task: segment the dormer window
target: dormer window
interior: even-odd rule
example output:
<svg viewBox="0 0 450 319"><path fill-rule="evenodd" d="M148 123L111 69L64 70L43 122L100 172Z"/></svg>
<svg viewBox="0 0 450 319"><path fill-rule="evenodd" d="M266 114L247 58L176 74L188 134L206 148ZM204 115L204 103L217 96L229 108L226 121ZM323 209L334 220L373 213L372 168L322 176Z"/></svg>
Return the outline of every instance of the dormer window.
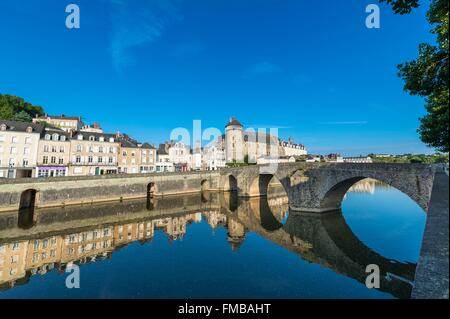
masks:
<svg viewBox="0 0 450 319"><path fill-rule="evenodd" d="M52 138L54 142L55 141L58 141L59 137L59 135L57 134L53 134Z"/></svg>
<svg viewBox="0 0 450 319"><path fill-rule="evenodd" d="M44 136L45 140L50 140L51 138L50 134L45 134L45 138Z"/></svg>
<svg viewBox="0 0 450 319"><path fill-rule="evenodd" d="M91 141L95 141L95 137L94 136L90 136L89 139Z"/></svg>
<svg viewBox="0 0 450 319"><path fill-rule="evenodd" d="M0 125L0 130L2 131L6 131L7 127L7 125L3 123L3 124Z"/></svg>
<svg viewBox="0 0 450 319"><path fill-rule="evenodd" d="M65 141L66 140L66 136L62 135L61 137L61 141Z"/></svg>
<svg viewBox="0 0 450 319"><path fill-rule="evenodd" d="M99 141L102 142L104 142L104 138L102 135L100 138L99 136Z"/></svg>
<svg viewBox="0 0 450 319"><path fill-rule="evenodd" d="M77 138L79 140L83 140L83 135L78 135Z"/></svg>
<svg viewBox="0 0 450 319"><path fill-rule="evenodd" d="M112 143L114 142L114 138L110 137L112 138L109 138L109 142Z"/></svg>
<svg viewBox="0 0 450 319"><path fill-rule="evenodd" d="M26 129L27 134L28 133L32 133L33 132L33 128L30 126L29 125Z"/></svg>

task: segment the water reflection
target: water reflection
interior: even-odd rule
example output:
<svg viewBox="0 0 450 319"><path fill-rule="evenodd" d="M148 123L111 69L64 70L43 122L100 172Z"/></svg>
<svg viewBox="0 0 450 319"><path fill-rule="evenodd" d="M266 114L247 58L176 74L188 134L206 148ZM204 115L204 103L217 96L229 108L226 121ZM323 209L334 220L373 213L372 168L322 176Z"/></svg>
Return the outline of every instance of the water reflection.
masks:
<svg viewBox="0 0 450 319"><path fill-rule="evenodd" d="M248 233L255 233L297 255L304 260L322 266L346 277L354 279L364 285L367 275L365 271L367 264L377 264L380 268L382 276L380 290L399 298L409 298L411 291L411 283L414 278L415 264L403 263L383 257L369 248L355 236L340 212L325 215L289 213L287 197L281 192L273 191L270 197L245 200L239 200L233 193L223 194L205 192L199 195L163 198L153 198L148 201L128 201L122 203L40 210L34 212L34 226L26 231L18 226L17 213L5 214L0 215L0 290L7 290L17 285L26 284L33 275L46 273L56 268L62 274L69 263L83 264L110 258L113 252L135 241L143 243L151 241L158 230L164 231L169 242L183 239L190 224L206 221L213 230L223 227L227 229L227 240L233 251L237 251L245 241ZM367 185L353 191L370 190Z"/></svg>

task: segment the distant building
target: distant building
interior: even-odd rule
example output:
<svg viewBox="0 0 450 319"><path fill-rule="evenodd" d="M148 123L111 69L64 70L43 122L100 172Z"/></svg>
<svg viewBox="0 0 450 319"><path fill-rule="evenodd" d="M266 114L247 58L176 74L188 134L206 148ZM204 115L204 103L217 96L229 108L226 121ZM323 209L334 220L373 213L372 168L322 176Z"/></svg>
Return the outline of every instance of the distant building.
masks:
<svg viewBox="0 0 450 319"><path fill-rule="evenodd" d="M315 162L321 162L321 157L319 156L315 156L311 155L306 158L306 162L310 162L308 163Z"/></svg>
<svg viewBox="0 0 450 319"><path fill-rule="evenodd" d="M57 116L50 116L46 114L45 115L41 117L37 116L33 119L33 123L37 123L44 122L51 125L61 129L67 132L71 132L80 130L82 128L83 124L81 117L67 116L63 115Z"/></svg>
<svg viewBox="0 0 450 319"><path fill-rule="evenodd" d="M243 126L236 118L232 117L225 127L225 152L226 162L242 162L247 161L250 163L256 163L258 158L265 156L277 157L288 156L297 156L306 155L307 152L304 146L300 144L293 143L292 139L290 139L286 142L275 136L264 132L261 132L250 129L244 130Z"/></svg>
<svg viewBox="0 0 450 319"><path fill-rule="evenodd" d="M329 154L325 156L324 157L325 162L329 162L342 163L344 162L344 158L339 154Z"/></svg>
<svg viewBox="0 0 450 319"><path fill-rule="evenodd" d="M174 170L174 164L170 161L169 150L169 145L167 142L164 144L160 144L158 149L157 152L156 160L155 169L154 171L158 173L163 172L173 172Z"/></svg>
<svg viewBox="0 0 450 319"><path fill-rule="evenodd" d="M102 133L103 133L103 129L101 128L99 123L95 123L91 125L83 125L80 130L80 131L85 132Z"/></svg>
<svg viewBox="0 0 450 319"><path fill-rule="evenodd" d="M37 162L38 148L40 136L44 129L44 125L29 123L12 121L0 120L0 178L16 178L31 177L35 176L35 171Z"/></svg>
<svg viewBox="0 0 450 319"><path fill-rule="evenodd" d="M344 157L344 159L343 159L345 163L371 163L373 162L371 157L367 156L360 156L358 157Z"/></svg>
<svg viewBox="0 0 450 319"><path fill-rule="evenodd" d="M222 168L226 167L226 161L225 150L224 139L221 137L219 137L218 140L214 141L209 145L203 149L202 154L203 152L203 157L202 161L203 163L202 167L206 170L218 170Z"/></svg>

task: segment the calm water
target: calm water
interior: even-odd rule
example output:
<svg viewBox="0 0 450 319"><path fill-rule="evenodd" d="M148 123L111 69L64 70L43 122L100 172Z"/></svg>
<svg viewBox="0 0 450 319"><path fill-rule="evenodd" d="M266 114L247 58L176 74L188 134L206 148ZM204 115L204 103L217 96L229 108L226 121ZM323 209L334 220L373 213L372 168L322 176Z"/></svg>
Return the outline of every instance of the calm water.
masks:
<svg viewBox="0 0 450 319"><path fill-rule="evenodd" d="M289 214L286 196L279 195L264 199L241 201L230 195L207 194L158 200L126 202L115 204L37 211L37 223L27 231L17 228L17 214L0 214L0 298L201 298L408 298L411 291L411 285L419 253L426 215L411 199L399 191L371 181L362 181L346 194L341 213L326 214L321 216ZM377 264L382 274L381 289L368 289L365 285L365 267L369 264ZM68 275L64 269L73 262L80 266L80 289L66 289L65 282Z"/></svg>

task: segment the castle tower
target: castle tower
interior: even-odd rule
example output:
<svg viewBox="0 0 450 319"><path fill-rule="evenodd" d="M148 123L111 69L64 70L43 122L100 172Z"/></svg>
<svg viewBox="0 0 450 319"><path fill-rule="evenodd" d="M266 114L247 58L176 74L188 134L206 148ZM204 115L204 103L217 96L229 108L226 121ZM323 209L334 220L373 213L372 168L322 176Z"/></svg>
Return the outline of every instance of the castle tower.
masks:
<svg viewBox="0 0 450 319"><path fill-rule="evenodd" d="M244 148L243 131L243 127L239 121L235 118L231 117L228 123L225 127L225 144L226 162L234 162L232 161L240 162L244 162Z"/></svg>

